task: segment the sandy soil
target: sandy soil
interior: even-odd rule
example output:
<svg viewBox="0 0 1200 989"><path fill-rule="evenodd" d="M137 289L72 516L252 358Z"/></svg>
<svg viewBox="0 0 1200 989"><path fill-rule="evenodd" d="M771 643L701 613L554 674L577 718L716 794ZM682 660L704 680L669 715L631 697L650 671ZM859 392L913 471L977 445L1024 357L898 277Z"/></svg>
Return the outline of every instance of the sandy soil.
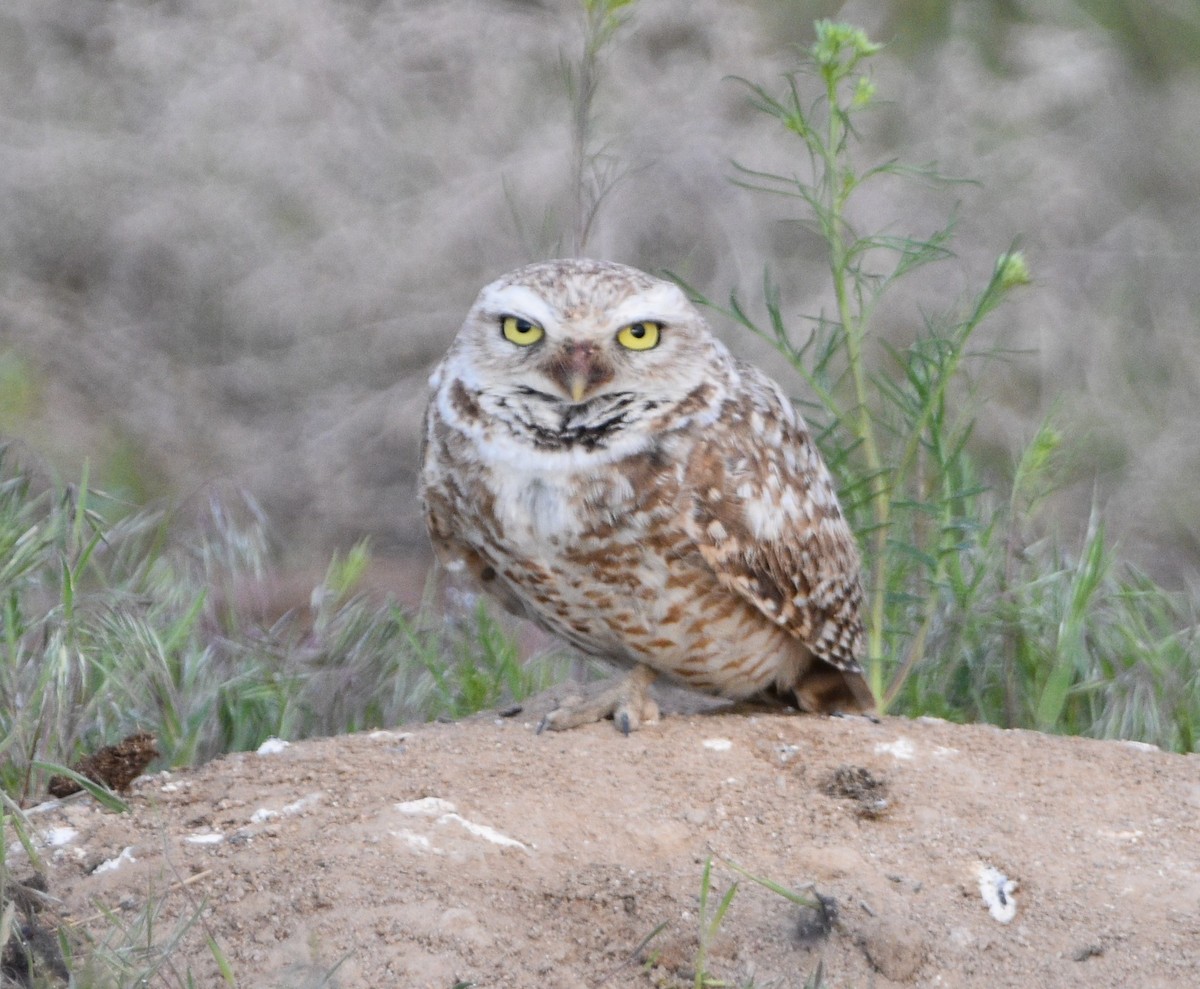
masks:
<svg viewBox="0 0 1200 989"><path fill-rule="evenodd" d="M890 717L880 723L759 713L676 714L625 738L608 722L561 734L535 734L536 709L513 715L293 744L274 754L234 754L193 771L153 774L134 783L129 815L103 811L84 795L41 807L34 815L50 866L49 885L76 924L103 931L102 907L132 915L151 899L158 905L160 933L200 906L203 919L188 931L176 965L190 965L201 986L221 984L203 939L215 936L244 987L502 987L691 986L697 958L701 883L705 861L714 858L709 911L738 875L725 861L792 888L814 887L831 905L832 923L743 878L709 953L707 970L730 985L801 986L823 959L826 986L1179 987L1195 985L1200 963L1200 756L1168 755L1148 747ZM989 910L979 884L986 866L989 890L1008 889Z"/></svg>

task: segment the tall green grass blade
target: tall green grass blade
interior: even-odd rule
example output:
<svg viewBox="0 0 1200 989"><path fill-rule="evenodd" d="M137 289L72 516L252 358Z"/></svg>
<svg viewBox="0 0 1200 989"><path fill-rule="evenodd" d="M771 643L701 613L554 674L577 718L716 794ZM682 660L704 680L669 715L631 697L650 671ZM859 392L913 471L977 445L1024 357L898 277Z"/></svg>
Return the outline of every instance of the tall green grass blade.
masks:
<svg viewBox="0 0 1200 989"><path fill-rule="evenodd" d="M819 906L817 901L770 879L756 875L730 859L723 859L726 865L746 878L797 905L812 908Z"/></svg>
<svg viewBox="0 0 1200 989"><path fill-rule="evenodd" d="M0 791L0 835L7 833L7 828L11 826L33 869L39 873L44 873L46 866L32 839L29 821L23 811L7 793ZM0 842L0 866L7 867L3 842Z"/></svg>
<svg viewBox="0 0 1200 989"><path fill-rule="evenodd" d="M130 809L129 804L108 788L65 766L38 760L33 760L33 767L44 772L65 777L78 785L106 809L118 813L128 813Z"/></svg>
<svg viewBox="0 0 1200 989"><path fill-rule="evenodd" d="M215 938L209 935L206 939L207 946L217 966L219 972L226 985L232 989L236 989L237 981L231 964Z"/></svg>

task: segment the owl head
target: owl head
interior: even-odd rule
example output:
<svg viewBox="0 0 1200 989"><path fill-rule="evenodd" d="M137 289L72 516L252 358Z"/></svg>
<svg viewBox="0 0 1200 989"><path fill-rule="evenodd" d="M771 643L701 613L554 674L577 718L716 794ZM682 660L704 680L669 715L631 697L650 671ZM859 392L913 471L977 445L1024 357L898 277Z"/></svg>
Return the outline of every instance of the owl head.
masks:
<svg viewBox="0 0 1200 989"><path fill-rule="evenodd" d="M506 274L481 290L442 367L475 394L489 396L508 405L518 402L576 418L584 407L598 410L616 400L667 405L683 400L709 372L725 351L707 329L699 313L677 286L621 264L575 259L535 263Z"/></svg>

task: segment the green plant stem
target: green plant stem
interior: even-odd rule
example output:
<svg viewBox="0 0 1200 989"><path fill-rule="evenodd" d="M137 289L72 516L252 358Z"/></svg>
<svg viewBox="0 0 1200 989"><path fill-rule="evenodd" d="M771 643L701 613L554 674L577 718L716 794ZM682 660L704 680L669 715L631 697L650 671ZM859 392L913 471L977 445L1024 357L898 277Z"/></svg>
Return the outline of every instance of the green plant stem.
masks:
<svg viewBox="0 0 1200 989"><path fill-rule="evenodd" d="M603 51L624 21L626 8L632 5L633 0L582 0L584 16L584 34L581 55L573 70L567 69L572 101L571 113L572 187L570 252L577 257L585 251L602 201L616 180L601 168L603 156L593 143L595 97L600 83L600 59Z"/></svg>
<svg viewBox="0 0 1200 989"><path fill-rule="evenodd" d="M830 249L830 266L838 315L844 337L855 402L853 418L855 436L861 444L869 481L873 519L871 579L869 587L866 666L871 690L884 710L883 656L887 590L885 568L891 502L888 482L884 472L869 402L868 383L863 348L866 327L865 312L852 306L850 287L853 275L850 271L851 252L847 245L847 226L844 213L847 201L855 186L853 175L839 165L838 156L847 138L847 125L839 104L836 74L827 70L824 74L829 111L827 139L821 149L822 167L821 185L824 203L824 234Z"/></svg>

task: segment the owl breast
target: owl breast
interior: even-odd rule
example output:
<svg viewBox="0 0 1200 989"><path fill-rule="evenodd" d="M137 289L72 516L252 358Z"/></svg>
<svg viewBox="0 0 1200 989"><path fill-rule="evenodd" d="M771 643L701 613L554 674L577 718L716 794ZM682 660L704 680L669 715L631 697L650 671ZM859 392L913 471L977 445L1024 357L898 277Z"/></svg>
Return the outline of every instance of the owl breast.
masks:
<svg viewBox="0 0 1200 989"><path fill-rule="evenodd" d="M683 480L693 441L669 434L645 452L604 463L603 471L584 457L569 461L559 454L539 456L529 450L520 469L506 459L488 465L486 456L473 473L477 486L454 499L452 528L458 535L446 555L477 558L474 570L494 594L524 616L588 654L628 668L640 663L693 688L730 697L748 697L773 683L796 646L781 629L764 621L758 610L722 587L686 533L681 517L690 509Z"/></svg>

